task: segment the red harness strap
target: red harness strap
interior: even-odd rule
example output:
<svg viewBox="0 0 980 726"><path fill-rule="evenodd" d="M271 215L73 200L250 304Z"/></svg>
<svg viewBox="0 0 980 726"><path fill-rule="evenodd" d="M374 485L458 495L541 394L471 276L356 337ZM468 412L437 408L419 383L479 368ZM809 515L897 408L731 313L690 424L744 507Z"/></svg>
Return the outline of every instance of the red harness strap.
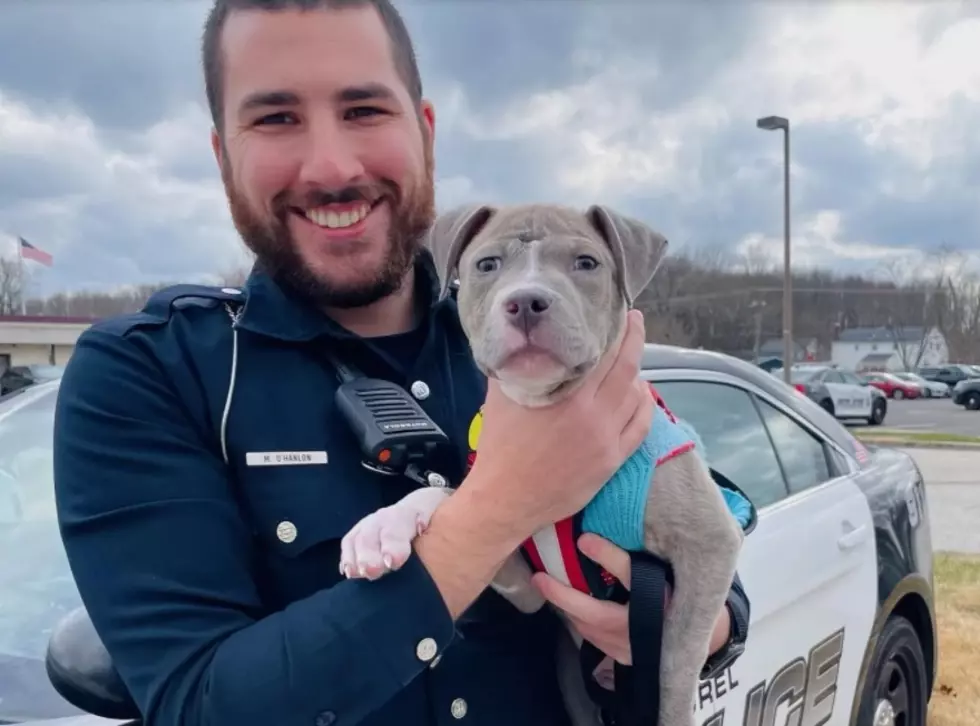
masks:
<svg viewBox="0 0 980 726"><path fill-rule="evenodd" d="M564 584L587 594L594 594L583 565L595 568L601 581L605 586L610 587L619 581L604 568L586 558L578 551L576 543L579 535L578 526L578 515L543 528L526 540L521 547L534 571L545 572ZM658 406L662 408L671 421L676 423L676 418L651 382L649 388ZM683 447L670 455L680 453L690 447Z"/></svg>

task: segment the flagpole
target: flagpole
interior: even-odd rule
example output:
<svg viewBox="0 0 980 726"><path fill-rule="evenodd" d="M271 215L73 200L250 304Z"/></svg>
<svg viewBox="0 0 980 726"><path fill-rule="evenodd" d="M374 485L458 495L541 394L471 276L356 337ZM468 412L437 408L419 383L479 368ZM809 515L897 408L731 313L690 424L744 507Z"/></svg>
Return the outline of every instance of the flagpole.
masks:
<svg viewBox="0 0 980 726"><path fill-rule="evenodd" d="M23 248L22 238L18 237L18 251L20 274L20 299L21 315L26 316L26 277L24 265Z"/></svg>

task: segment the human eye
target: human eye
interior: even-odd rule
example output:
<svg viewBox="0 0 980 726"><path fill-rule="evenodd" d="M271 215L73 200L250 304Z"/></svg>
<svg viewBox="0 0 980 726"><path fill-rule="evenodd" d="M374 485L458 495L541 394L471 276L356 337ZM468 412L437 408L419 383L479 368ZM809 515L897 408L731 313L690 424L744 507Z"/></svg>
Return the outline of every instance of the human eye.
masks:
<svg viewBox="0 0 980 726"><path fill-rule="evenodd" d="M255 120L254 125L280 125L284 123L295 123L295 117L293 114L286 112L277 112L279 113L267 114Z"/></svg>
<svg viewBox="0 0 980 726"><path fill-rule="evenodd" d="M355 120L363 118L367 118L387 113L386 111L378 107L372 106L359 106L346 110L345 115L345 119L351 120Z"/></svg>

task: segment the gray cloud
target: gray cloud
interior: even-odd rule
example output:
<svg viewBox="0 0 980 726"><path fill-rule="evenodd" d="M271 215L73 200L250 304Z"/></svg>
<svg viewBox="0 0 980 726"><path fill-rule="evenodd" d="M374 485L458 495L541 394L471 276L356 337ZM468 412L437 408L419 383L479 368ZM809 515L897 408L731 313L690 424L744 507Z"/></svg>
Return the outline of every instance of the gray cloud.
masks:
<svg viewBox="0 0 980 726"><path fill-rule="evenodd" d="M402 6L416 41L427 90L437 102L437 165L440 203L541 199L582 204L604 200L645 219L672 238L676 249L709 245L733 249L762 240L777 254L781 224L781 138L755 129L756 117L779 112L793 119L794 226L803 259L844 267L865 264L875 250L933 248L950 242L972 250L980 224L975 198L980 175L980 145L973 130L980 119L980 72L955 59L980 42L980 11L947 6L828 7L822 4L723 4L453 0L415 0ZM37 274L38 289L102 287L163 279L202 279L244 258L229 219L209 143L198 54L206 0L92 0L34 0L5 4L0 33L0 235L23 235L56 256L56 267Z"/></svg>

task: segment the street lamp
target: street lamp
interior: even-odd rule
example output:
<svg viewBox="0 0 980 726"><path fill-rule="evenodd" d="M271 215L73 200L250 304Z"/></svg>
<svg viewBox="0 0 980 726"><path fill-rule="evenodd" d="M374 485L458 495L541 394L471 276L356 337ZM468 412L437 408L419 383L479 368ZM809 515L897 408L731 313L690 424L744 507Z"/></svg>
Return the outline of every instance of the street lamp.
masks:
<svg viewBox="0 0 980 726"><path fill-rule="evenodd" d="M790 128L788 119L777 116L768 116L757 120L756 124L758 128L769 131L780 130L784 131L784 242L783 323L783 335L784 381L790 383L790 370L793 360L793 325L791 264L790 251Z"/></svg>

